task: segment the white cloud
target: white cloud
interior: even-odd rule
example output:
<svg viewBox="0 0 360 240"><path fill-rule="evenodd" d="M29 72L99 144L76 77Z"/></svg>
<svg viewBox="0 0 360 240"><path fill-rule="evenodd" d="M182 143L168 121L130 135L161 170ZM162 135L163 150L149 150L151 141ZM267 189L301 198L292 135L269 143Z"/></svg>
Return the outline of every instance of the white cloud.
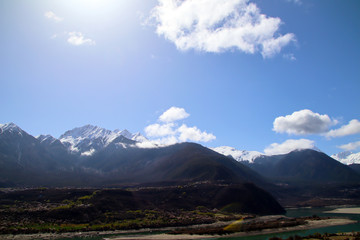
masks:
<svg viewBox="0 0 360 240"><path fill-rule="evenodd" d="M246 53L254 54L260 52L264 58L271 57L280 52L283 47L295 40L295 36L292 32L282 35L278 33L280 26L282 23L280 18L269 17L260 13L260 9L253 3L251 3L247 0L186 0L182 1L176 0L158 0L159 4L152 10L152 19L155 21L157 34L163 36L174 43L178 49L183 50L193 49L208 52L219 52L236 49Z"/></svg>
<svg viewBox="0 0 360 240"><path fill-rule="evenodd" d="M353 119L348 124L341 127L339 129L331 130L325 135L328 137L339 137L356 134L360 134L360 121Z"/></svg>
<svg viewBox="0 0 360 240"><path fill-rule="evenodd" d="M274 143L264 149L265 154L270 155L285 154L295 150L302 149L311 149L315 148L314 141L306 139L299 139L297 140L293 139L289 139L282 143Z"/></svg>
<svg viewBox="0 0 360 240"><path fill-rule="evenodd" d="M356 141L358 142L353 142L346 144L338 146L337 147L347 151L357 150L356 149L360 148L360 141Z"/></svg>
<svg viewBox="0 0 360 240"><path fill-rule="evenodd" d="M50 11L46 11L48 12L45 12L44 16L49 19L51 19L55 21L55 22L59 22L63 21L63 18L57 16L54 12Z"/></svg>
<svg viewBox="0 0 360 240"><path fill-rule="evenodd" d="M179 120L184 119L190 116L185 110L184 108L172 107L171 107L162 114L159 118L160 121L165 122L173 122Z"/></svg>
<svg viewBox="0 0 360 240"><path fill-rule="evenodd" d="M68 42L69 43L76 46L84 45L95 45L95 41L89 38L85 38L83 34L80 32L70 32L68 33L69 37L67 40Z"/></svg>
<svg viewBox="0 0 360 240"><path fill-rule="evenodd" d="M305 110L296 111L290 115L282 116L278 117L274 120L273 127L273 131L281 133L296 134L296 135L313 134L323 133L328 131L330 126L337 124L337 120L331 120L329 116L325 114L326 115L320 115L319 113L315 113L307 109L303 109Z"/></svg>
<svg viewBox="0 0 360 240"><path fill-rule="evenodd" d="M174 125L173 123L163 124L156 124L158 123L149 125L145 128L145 132L148 137L160 137L175 134L175 132L173 129Z"/></svg>
<svg viewBox="0 0 360 240"><path fill-rule="evenodd" d="M183 142L187 141L208 142L216 139L216 137L212 134L205 131L200 131L196 126L192 127L189 127L184 124L180 127L179 127L177 131L180 133L179 140Z"/></svg>
<svg viewBox="0 0 360 240"><path fill-rule="evenodd" d="M179 142L176 136L172 135L173 136L169 136L153 140L153 142L159 145L163 145L163 146L175 144Z"/></svg>
<svg viewBox="0 0 360 240"><path fill-rule="evenodd" d="M81 156L91 156L95 153L95 149L91 148L93 149L91 149L88 151L83 152L82 151Z"/></svg>
<svg viewBox="0 0 360 240"><path fill-rule="evenodd" d="M189 141L202 142L208 142L217 138L211 133L207 133L206 131L202 131L195 126L189 127L183 123L179 128L179 124L175 123L175 122L186 118L190 116L185 110L185 108L171 107L160 116L158 120L163 123L157 123L149 125L144 129L146 136L154 139L150 139L150 140L151 144L145 144L147 145L143 147L151 147L152 143L157 146L169 145L181 142Z"/></svg>
<svg viewBox="0 0 360 240"><path fill-rule="evenodd" d="M155 148L160 147L157 144L152 141L144 141L142 142L137 142L135 145L136 147L141 148Z"/></svg>

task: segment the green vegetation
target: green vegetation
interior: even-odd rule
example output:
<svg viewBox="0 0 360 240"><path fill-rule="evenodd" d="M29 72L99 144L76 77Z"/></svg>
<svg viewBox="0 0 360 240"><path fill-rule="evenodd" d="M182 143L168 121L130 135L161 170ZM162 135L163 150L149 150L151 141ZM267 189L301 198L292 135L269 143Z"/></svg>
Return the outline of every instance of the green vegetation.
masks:
<svg viewBox="0 0 360 240"><path fill-rule="evenodd" d="M272 220L260 221L256 219L252 219L245 221L245 218L241 218L232 223L224 227L225 226L208 227L204 227L185 229L175 230L170 233L173 234L202 234L211 235L215 234L219 235L228 234L239 232L244 232L257 231L267 229L279 228L296 226L305 224L305 220L311 218L281 218Z"/></svg>
<svg viewBox="0 0 360 240"><path fill-rule="evenodd" d="M220 208L233 201L232 196L242 196L250 191L254 191L254 195L249 199L257 199L262 197L252 185L216 185L206 184L186 185L171 187L155 187L123 190L125 189L61 189L41 188L0 192L0 234L10 234L52 232L99 231L108 230L123 230L147 228L174 227L213 223L219 221L232 221L248 216L240 213L242 209L236 209L236 211L224 211ZM241 201L240 197L235 199L236 202ZM250 210L243 208L246 212ZM209 202L208 199L215 199Z"/></svg>

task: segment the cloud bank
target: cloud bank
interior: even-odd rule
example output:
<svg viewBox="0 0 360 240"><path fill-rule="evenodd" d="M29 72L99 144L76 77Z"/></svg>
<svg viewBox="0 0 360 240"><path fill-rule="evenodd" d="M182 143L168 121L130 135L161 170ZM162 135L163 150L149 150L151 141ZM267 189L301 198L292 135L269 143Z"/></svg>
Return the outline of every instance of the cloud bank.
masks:
<svg viewBox="0 0 360 240"><path fill-rule="evenodd" d="M293 139L289 139L282 143L274 143L264 149L264 153L268 155L270 155L285 154L295 150L304 149L314 149L315 147L315 142L311 140L305 139L299 139L297 140Z"/></svg>
<svg viewBox="0 0 360 240"><path fill-rule="evenodd" d="M208 142L217 138L211 133L207 133L206 131L202 131L195 126L190 127L185 124L178 125L177 121L182 120L190 116L185 110L184 108L172 107L159 116L158 121L159 123L149 124L144 130L147 137L151 139L152 146L157 145L169 145L181 142L191 141L196 142Z"/></svg>
<svg viewBox="0 0 360 240"><path fill-rule="evenodd" d="M303 109L305 110L296 111L290 115L282 116L276 118L273 123L273 131L280 133L285 133L298 135L313 134L318 134L327 132L331 126L339 123L335 120L333 120L327 115L320 115L319 113L315 113L307 109Z"/></svg>
<svg viewBox="0 0 360 240"><path fill-rule="evenodd" d="M173 129L174 127L174 123L162 124L161 124L155 123L157 124L153 124L149 125L144 129L147 136L150 137L161 137L175 134L177 132Z"/></svg>
<svg viewBox="0 0 360 240"><path fill-rule="evenodd" d="M159 36L163 36L175 44L178 49L183 50L187 50L192 49L207 52L221 52L235 49L245 53L252 54L260 52L264 58L272 57L281 51L283 47L287 46L290 42L295 41L295 35L292 33L280 34L279 29L282 23L280 18L271 17L261 14L260 10L255 4L245 0L158 0L158 5L152 10L151 19L156 23L156 31Z"/></svg>

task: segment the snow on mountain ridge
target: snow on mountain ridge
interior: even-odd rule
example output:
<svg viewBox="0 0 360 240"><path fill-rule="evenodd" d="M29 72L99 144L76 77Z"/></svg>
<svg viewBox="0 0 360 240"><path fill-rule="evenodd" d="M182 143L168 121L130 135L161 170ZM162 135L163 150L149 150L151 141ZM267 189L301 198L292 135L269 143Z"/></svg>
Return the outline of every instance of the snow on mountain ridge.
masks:
<svg viewBox="0 0 360 240"><path fill-rule="evenodd" d="M356 153L354 153L350 151L345 151L335 154L331 155L331 157L340 162L347 165L354 164L360 164L360 152Z"/></svg>
<svg viewBox="0 0 360 240"><path fill-rule="evenodd" d="M56 141L57 139L54 137L50 135L41 135L34 137L36 138L41 142L39 143L46 142L50 144Z"/></svg>
<svg viewBox="0 0 360 240"><path fill-rule="evenodd" d="M221 147L210 148L213 150L217 152L226 156L230 156L234 158L235 160L240 161L248 161L249 163L253 163L255 159L259 157L265 155L259 152L255 151L238 150L232 147L226 146L219 146Z"/></svg>
<svg viewBox="0 0 360 240"><path fill-rule="evenodd" d="M10 123L2 124L0 124L0 128L2 132L5 131L9 131L14 132L12 131L22 132L23 130L15 124L11 122Z"/></svg>
<svg viewBox="0 0 360 240"><path fill-rule="evenodd" d="M121 136L131 140L139 142L148 140L139 133L135 134L130 133L127 129L121 130L117 129L113 131L102 128L97 126L90 125L86 125L82 127L75 128L66 132L60 136L59 140L69 148L73 152L80 152L80 154L84 156L88 156L92 155L96 151L105 147Z"/></svg>

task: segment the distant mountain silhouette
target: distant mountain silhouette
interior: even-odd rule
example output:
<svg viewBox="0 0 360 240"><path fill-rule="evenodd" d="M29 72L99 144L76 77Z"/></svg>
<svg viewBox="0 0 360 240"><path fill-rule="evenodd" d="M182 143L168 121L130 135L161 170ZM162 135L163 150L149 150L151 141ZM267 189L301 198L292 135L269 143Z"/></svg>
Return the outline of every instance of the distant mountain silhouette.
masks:
<svg viewBox="0 0 360 240"><path fill-rule="evenodd" d="M264 156L255 159L253 163L247 165L250 167L261 175L276 181L282 181L294 183L306 183L310 182L317 183L349 183L360 182L360 176L351 168L335 160L324 153L309 149L297 150L284 155Z"/></svg>

